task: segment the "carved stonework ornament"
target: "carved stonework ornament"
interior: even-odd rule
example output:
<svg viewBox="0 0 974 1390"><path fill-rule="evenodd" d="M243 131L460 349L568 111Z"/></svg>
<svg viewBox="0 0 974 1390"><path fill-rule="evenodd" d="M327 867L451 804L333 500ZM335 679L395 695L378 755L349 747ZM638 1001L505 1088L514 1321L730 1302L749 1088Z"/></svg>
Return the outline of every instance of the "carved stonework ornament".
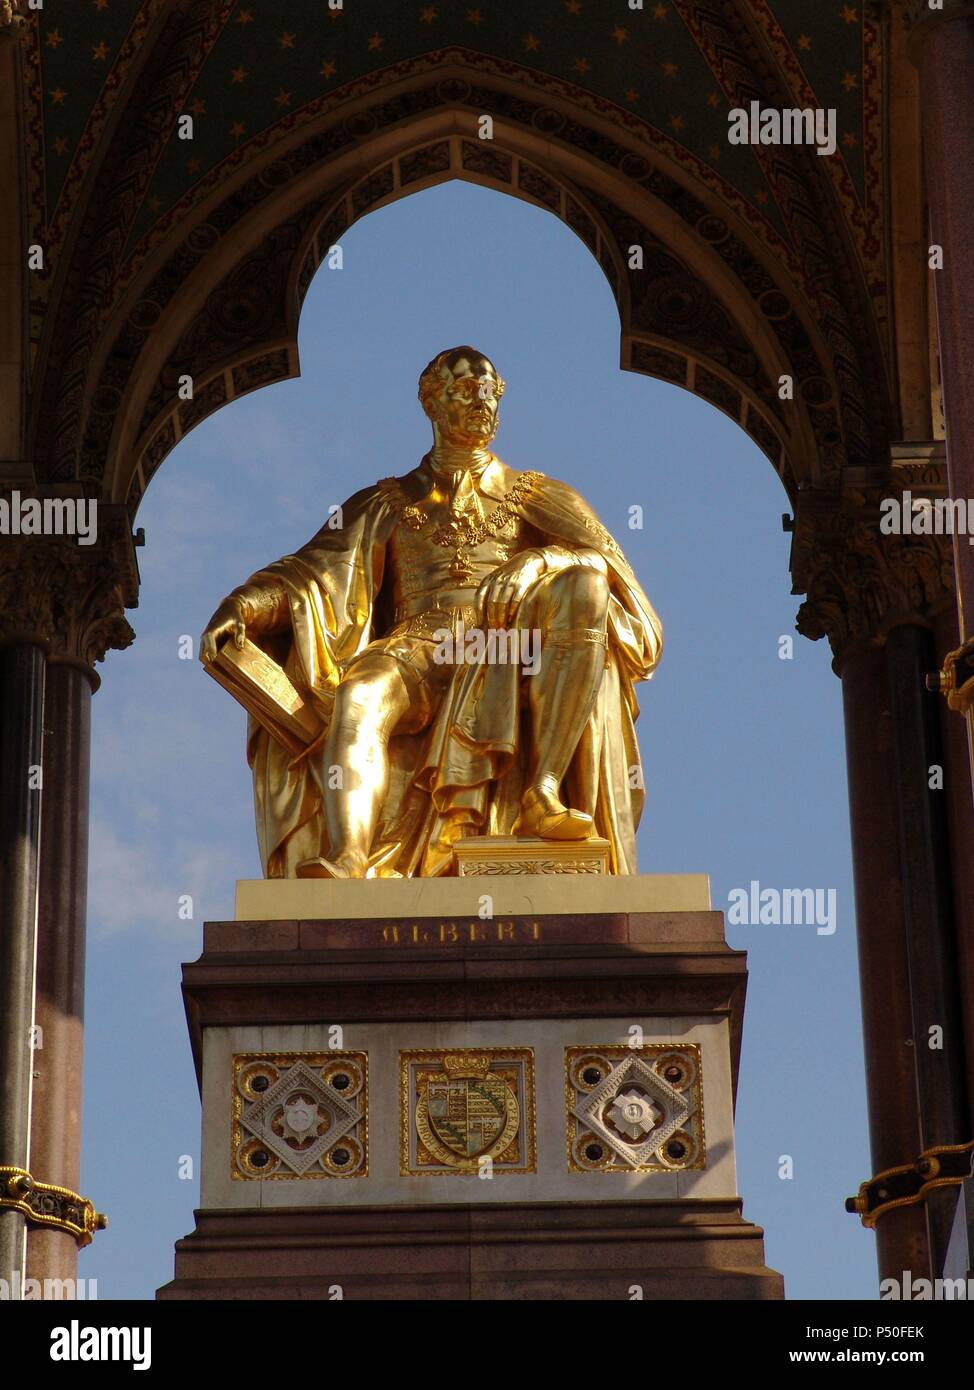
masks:
<svg viewBox="0 0 974 1390"><path fill-rule="evenodd" d="M827 635L836 659L856 643L880 644L891 628L907 622L929 625L936 615L955 602L954 577L950 535L886 534L880 529L882 500L900 496L894 484L886 488L870 488L827 497L806 498L796 511L791 567L796 592L808 594L797 615L796 630L813 641Z"/></svg>
<svg viewBox="0 0 974 1390"><path fill-rule="evenodd" d="M697 1044L650 1043L637 1048L617 1044L568 1047L565 1052L568 1168L573 1172L644 1173L705 1168L706 1162L700 1049Z"/></svg>
<svg viewBox="0 0 974 1390"><path fill-rule="evenodd" d="M535 1172L534 1059L532 1049L498 1048L400 1053L401 1121L401 1174L406 1175L461 1175L482 1172L487 1163L491 1174Z"/></svg>
<svg viewBox="0 0 974 1390"><path fill-rule="evenodd" d="M231 1178L237 1180L282 1180L368 1177L367 1122L367 1053L336 1050L318 1054L258 1053L233 1057L233 1116Z"/></svg>
<svg viewBox="0 0 974 1390"><path fill-rule="evenodd" d="M0 554L0 645L19 640L42 644L50 654L70 658L91 665L102 660L109 649L124 649L134 641L135 635L123 612L135 600L127 593L113 556L102 544L84 549L70 537L5 537Z"/></svg>

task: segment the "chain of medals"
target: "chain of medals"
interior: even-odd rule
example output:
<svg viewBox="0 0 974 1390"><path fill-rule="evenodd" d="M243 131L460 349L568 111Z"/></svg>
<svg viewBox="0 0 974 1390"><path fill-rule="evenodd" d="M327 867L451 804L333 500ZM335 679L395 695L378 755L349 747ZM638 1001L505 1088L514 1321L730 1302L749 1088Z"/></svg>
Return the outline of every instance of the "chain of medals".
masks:
<svg viewBox="0 0 974 1390"><path fill-rule="evenodd" d="M466 552L497 534L517 513L518 506L545 476L534 470L519 474L505 498L486 516L472 516L466 511L452 513L449 521L438 525L428 536L437 545L455 551L449 569L450 577L463 584L472 577L475 570ZM424 530L430 523L430 516L410 501L397 478L385 478L379 484L387 502L395 508L401 520L417 532Z"/></svg>

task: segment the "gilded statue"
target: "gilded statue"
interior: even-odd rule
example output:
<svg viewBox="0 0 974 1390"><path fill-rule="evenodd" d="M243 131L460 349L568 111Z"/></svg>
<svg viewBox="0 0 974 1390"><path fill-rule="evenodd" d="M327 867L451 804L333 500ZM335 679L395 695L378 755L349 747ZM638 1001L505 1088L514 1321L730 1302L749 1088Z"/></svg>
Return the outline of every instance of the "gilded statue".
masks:
<svg viewBox="0 0 974 1390"><path fill-rule="evenodd" d="M421 373L418 398L432 426L432 448L411 471L364 488L336 509L303 548L258 570L219 604L201 639L200 658L215 670L222 656L249 647L294 688L307 732L299 745L289 744L251 710L248 731L259 847L266 877L347 878L435 876L455 872L453 844L466 836L519 836L551 841L607 839L610 873L636 872L635 836L645 797L634 723L638 713L634 684L651 676L662 652L662 625L617 543L576 490L537 471L516 472L491 452L505 383L489 359L468 345L440 352Z"/></svg>

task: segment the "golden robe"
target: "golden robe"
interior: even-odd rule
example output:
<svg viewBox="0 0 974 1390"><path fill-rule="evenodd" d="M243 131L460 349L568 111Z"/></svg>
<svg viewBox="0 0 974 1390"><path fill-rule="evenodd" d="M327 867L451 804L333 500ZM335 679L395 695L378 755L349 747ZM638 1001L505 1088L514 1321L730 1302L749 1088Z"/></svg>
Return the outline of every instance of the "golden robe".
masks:
<svg viewBox="0 0 974 1390"><path fill-rule="evenodd" d="M403 876L436 876L453 871L452 841L462 835L509 835L520 808L530 716L521 698L523 677L518 664L457 664L433 722L419 733L397 734L390 739L390 784L369 859ZM636 869L635 835L644 805L642 767L633 724L639 711L633 684L650 677L662 651L662 625L620 549L585 501L568 485L539 475L517 504L517 512L547 544L598 551L607 563L610 588L606 666L597 699L562 786L563 802L594 817L595 833L610 841L610 872L632 874ZM290 610L290 631L254 638L285 667L292 681L317 710L327 731L336 687L348 662L392 626L388 583L383 586L387 542L401 517L381 482L358 492L342 506L340 530L326 525L302 548L256 572L245 586L284 586ZM266 877L290 877L300 861L329 852L314 757L325 737L295 759L251 717L248 729L248 758L253 774L258 843ZM502 502L520 475L496 460L478 485L483 495ZM421 466L396 480L412 502L421 500L429 482Z"/></svg>

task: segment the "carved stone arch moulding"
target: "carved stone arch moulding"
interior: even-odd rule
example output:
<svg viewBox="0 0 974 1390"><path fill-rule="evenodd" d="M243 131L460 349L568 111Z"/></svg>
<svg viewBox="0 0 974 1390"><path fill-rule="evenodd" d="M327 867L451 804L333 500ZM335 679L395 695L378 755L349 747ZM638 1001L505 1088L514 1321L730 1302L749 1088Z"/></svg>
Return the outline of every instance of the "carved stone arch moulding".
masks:
<svg viewBox="0 0 974 1390"><path fill-rule="evenodd" d="M88 383L71 379L50 401L62 447L37 458L50 479L76 477L134 508L151 473L185 430L240 392L296 373L295 313L312 275L323 237L339 235L364 212L427 184L455 175L499 187L555 212L589 244L613 287L623 322L623 365L677 382L726 411L750 432L792 486L836 479L863 414L848 410L849 380L860 381L855 354L840 363L817 325L815 298L788 246L763 247L726 188L719 193L674 164L672 155L629 133L616 138L564 84L549 83L541 94L491 80L489 70L444 78L442 61L419 79L425 60L412 64L410 83L396 86L392 74L349 107L338 104L327 124L297 129L286 150L279 141L261 164L254 155L208 193L195 190L152 237L134 246L105 285L97 328L89 312L84 329ZM172 341L159 346L173 325L177 298L194 275L205 302L195 323L176 324ZM179 366L193 358L194 400L166 409ZM634 235L645 247L651 273L628 271L625 251ZM476 141L476 111L487 108L496 114L495 141ZM777 400L777 372L795 375L796 402ZM248 227L269 227L260 245L247 246ZM120 418L132 402L136 382L143 397L131 418ZM667 237L658 236L653 209L668 219ZM425 142L408 139L413 127L430 132ZM859 455L868 447L860 436L850 447ZM336 228L312 228L333 216ZM701 256L715 269L700 275ZM231 265L236 247L249 251Z"/></svg>
<svg viewBox="0 0 974 1390"><path fill-rule="evenodd" d="M712 290L642 225L592 189L583 189L502 146L454 134L408 149L327 198L312 200L231 269L209 295L157 373L141 412L132 452L138 464L129 479L115 479L133 516L149 480L167 453L189 429L229 400L259 386L297 374L297 324L299 307L317 267L357 218L404 195L457 176L514 194L558 216L584 241L603 270L617 300L626 348L624 365L693 389L745 427L789 481L784 461L792 428L768 373L742 331ZM155 300L139 299L129 317L137 330L158 320ZM188 237L194 248L214 244L218 234L212 223L202 223ZM628 270L627 249L636 241L644 251L643 269ZM177 385L184 374L194 378L194 399L179 402ZM89 430L87 442L96 461L108 444ZM813 353L815 369L808 377L823 379Z"/></svg>

